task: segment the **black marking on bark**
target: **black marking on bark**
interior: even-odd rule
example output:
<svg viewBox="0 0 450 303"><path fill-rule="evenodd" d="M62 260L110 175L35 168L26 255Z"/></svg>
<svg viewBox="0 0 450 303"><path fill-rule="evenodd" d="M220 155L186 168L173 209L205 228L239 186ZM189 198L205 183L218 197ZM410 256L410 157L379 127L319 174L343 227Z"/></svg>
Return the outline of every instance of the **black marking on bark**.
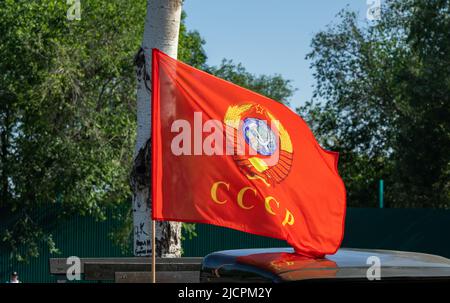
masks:
<svg viewBox="0 0 450 303"><path fill-rule="evenodd" d="M136 55L135 54L134 62L136 66L136 70L137 78L139 82L143 81L146 88L149 92L151 92L150 83L150 75L146 67L146 63L145 52L144 50L141 46L140 48Z"/></svg>
<svg viewBox="0 0 450 303"><path fill-rule="evenodd" d="M134 192L147 188L151 191L151 139L148 139L144 147L140 149L135 159L130 179L130 185L133 191Z"/></svg>

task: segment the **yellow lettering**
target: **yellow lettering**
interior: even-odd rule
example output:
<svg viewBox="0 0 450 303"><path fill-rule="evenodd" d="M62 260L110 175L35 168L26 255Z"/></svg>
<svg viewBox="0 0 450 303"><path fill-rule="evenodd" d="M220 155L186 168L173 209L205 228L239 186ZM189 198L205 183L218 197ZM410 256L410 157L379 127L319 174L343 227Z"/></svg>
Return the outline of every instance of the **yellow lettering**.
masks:
<svg viewBox="0 0 450 303"><path fill-rule="evenodd" d="M282 223L283 226L287 225L285 224L292 225L293 225L295 221L294 217L290 211L286 209L286 215L284 221Z"/></svg>
<svg viewBox="0 0 450 303"><path fill-rule="evenodd" d="M257 195L257 191L254 188L250 187L243 187L239 192L237 198L237 202L240 207L244 209L251 209L255 206L253 205L249 206L245 206L243 202L243 197L246 191L250 190L254 192L255 196Z"/></svg>
<svg viewBox="0 0 450 303"><path fill-rule="evenodd" d="M274 198L275 197L269 196L265 198L265 207L267 212L273 215L276 215L274 211L272 209L270 203L272 200L276 202L277 208L279 208L279 202Z"/></svg>
<svg viewBox="0 0 450 303"><path fill-rule="evenodd" d="M258 195L258 191L254 187L248 186L240 189L237 195L236 201L239 207L245 210L249 210L254 208L257 204L254 202L259 202ZM211 186L210 193L212 201L220 205L226 204L229 200L225 199L229 193L231 185L224 181L217 181ZM265 209L268 214L276 216L280 209L280 203L275 197L271 196L265 196L264 199L264 203ZM285 209L285 214L284 218L282 222L282 226L291 225L295 224L295 219L293 214L287 209ZM251 201L245 201L245 194L249 191L253 192L256 200ZM218 192L222 186L222 192L223 198L221 199L218 198ZM288 263L287 265L292 265Z"/></svg>
<svg viewBox="0 0 450 303"><path fill-rule="evenodd" d="M218 204L224 204L228 201L227 200L223 200L223 201L218 200L217 196L217 192L219 185L223 184L223 185L227 186L226 187L228 191L230 187L230 184L222 181L218 181L213 184L211 188L211 197L214 202Z"/></svg>

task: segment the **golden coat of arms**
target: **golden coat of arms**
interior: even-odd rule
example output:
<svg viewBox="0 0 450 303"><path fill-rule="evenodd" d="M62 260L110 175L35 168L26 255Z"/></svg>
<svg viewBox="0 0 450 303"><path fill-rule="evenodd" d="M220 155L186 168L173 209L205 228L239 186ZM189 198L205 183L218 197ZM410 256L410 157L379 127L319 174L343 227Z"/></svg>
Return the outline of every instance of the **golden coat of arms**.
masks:
<svg viewBox="0 0 450 303"><path fill-rule="evenodd" d="M227 137L232 142L228 142L233 149L233 159L244 174L251 180L259 179L268 186L274 185L284 180L288 175L292 166L293 156L293 146L289 135L282 123L273 116L269 111L259 104L249 104L245 104L229 106L224 117L224 122L226 126Z"/></svg>

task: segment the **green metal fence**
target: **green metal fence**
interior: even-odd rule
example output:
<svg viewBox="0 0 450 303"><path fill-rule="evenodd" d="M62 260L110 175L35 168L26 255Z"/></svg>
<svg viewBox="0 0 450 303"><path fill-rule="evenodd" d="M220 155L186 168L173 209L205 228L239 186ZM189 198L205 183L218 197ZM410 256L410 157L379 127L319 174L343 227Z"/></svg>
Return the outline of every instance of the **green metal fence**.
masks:
<svg viewBox="0 0 450 303"><path fill-rule="evenodd" d="M381 209L349 208L347 212L345 236L343 246L348 247L389 249L413 251L437 254L450 258L450 210L418 209ZM113 229L117 226L117 222L111 216L107 221L99 222L86 217L74 217L56 226L52 226L52 232L56 243L62 254L50 254L47 249L41 248L40 257L32 259L27 263L19 263L10 259L9 253L4 247L0 247L0 282L5 281L12 270L18 271L21 279L25 282L55 282L54 278L49 273L49 258L74 256L83 257L113 257L130 256L121 253L120 249L113 244L109 235ZM264 247L278 247L287 246L284 241L248 234L220 227L197 224L197 238L183 240L184 256L203 256L216 250Z"/></svg>
<svg viewBox="0 0 450 303"><path fill-rule="evenodd" d="M342 247L402 250L435 254L450 258L450 210L426 209L397 209L355 208L348 208L346 217L345 234ZM278 247L287 246L284 241L257 236L210 225L197 225L197 237L189 241L185 241L183 245L186 255L193 256L203 256L215 250L254 247Z"/></svg>
<svg viewBox="0 0 450 303"><path fill-rule="evenodd" d="M57 226L53 226L51 231L55 242L60 251L60 254L51 254L44 243L40 250L40 256L37 258L31 258L26 262L19 262L11 260L9 252L4 247L0 247L0 282L6 281L11 271L17 271L21 280L25 282L56 282L55 278L49 274L49 257L67 257L71 256L86 257L109 257L132 256L122 254L120 248L111 241L110 233L117 227L117 222L111 214L107 221L97 221L89 217L75 216L63 222Z"/></svg>

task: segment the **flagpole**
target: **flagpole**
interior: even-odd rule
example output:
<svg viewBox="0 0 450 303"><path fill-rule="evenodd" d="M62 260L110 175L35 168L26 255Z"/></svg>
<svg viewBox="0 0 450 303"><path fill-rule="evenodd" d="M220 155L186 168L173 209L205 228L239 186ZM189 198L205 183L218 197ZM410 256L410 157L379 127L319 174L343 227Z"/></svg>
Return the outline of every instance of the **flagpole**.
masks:
<svg viewBox="0 0 450 303"><path fill-rule="evenodd" d="M156 239L155 235L156 227L156 221L154 220L152 220L152 283L156 283L156 260L155 256L156 246L155 239Z"/></svg>

